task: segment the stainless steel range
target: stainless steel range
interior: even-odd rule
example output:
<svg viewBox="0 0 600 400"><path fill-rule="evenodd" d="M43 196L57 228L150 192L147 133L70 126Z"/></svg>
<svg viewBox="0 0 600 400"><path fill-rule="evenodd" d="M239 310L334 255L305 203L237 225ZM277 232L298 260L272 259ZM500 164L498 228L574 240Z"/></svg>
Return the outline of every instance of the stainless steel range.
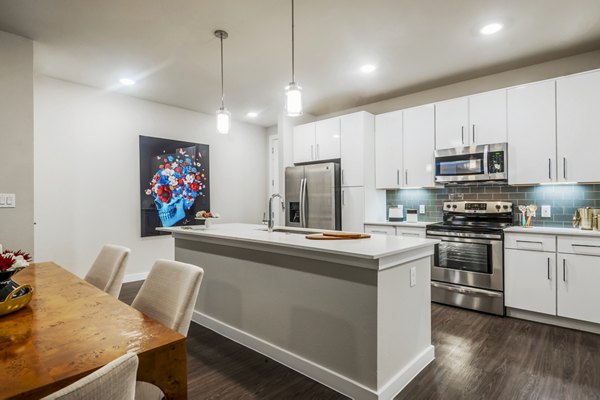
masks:
<svg viewBox="0 0 600 400"><path fill-rule="evenodd" d="M432 281L432 301L504 316L503 243L504 238L503 229L513 224L513 205L509 202L491 202L461 201L459 202L445 202L443 206L443 222L426 226L427 237L442 240L436 245L431 277Z"/></svg>

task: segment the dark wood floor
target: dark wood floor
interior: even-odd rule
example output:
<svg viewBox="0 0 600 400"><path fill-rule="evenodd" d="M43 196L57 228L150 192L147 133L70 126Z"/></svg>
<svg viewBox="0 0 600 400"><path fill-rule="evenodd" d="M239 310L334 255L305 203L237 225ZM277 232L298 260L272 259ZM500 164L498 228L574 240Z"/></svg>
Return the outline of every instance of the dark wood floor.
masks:
<svg viewBox="0 0 600 400"><path fill-rule="evenodd" d="M567 400L600 399L600 335L593 334L508 318L496 317L440 305L432 304L432 338L437 358L397 396L395 400L474 399L554 399ZM280 364L196 324L192 323L188 336L189 399L347 399L346 397ZM124 284L120 297L124 302L131 303L142 282Z"/></svg>

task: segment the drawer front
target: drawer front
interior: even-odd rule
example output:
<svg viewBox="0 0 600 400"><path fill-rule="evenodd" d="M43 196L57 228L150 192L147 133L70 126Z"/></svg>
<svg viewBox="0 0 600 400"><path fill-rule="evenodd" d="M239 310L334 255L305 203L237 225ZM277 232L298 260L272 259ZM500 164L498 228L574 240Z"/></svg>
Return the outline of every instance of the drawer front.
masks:
<svg viewBox="0 0 600 400"><path fill-rule="evenodd" d="M556 236L552 235L521 234L521 233L505 233L505 248L510 249L537 251L552 252L556 251Z"/></svg>
<svg viewBox="0 0 600 400"><path fill-rule="evenodd" d="M409 227L398 227L397 225L395 232L396 236L413 237L425 237L425 229L423 228Z"/></svg>
<svg viewBox="0 0 600 400"><path fill-rule="evenodd" d="M393 226L368 225L367 225L364 226L365 233L378 234L383 234L393 236L395 235L395 227Z"/></svg>
<svg viewBox="0 0 600 400"><path fill-rule="evenodd" d="M558 236L558 252L572 254L591 255L600 256L600 238L592 237L566 236Z"/></svg>

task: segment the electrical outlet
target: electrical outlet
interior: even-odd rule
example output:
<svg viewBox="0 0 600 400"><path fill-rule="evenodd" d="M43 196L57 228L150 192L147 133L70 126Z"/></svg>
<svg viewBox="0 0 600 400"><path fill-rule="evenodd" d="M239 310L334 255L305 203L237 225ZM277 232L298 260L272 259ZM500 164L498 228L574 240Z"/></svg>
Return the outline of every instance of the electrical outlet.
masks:
<svg viewBox="0 0 600 400"><path fill-rule="evenodd" d="M410 270L410 287L412 287L416 286L416 267L411 267Z"/></svg>
<svg viewBox="0 0 600 400"><path fill-rule="evenodd" d="M421 214L425 214L426 210L425 209L425 205L419 205L419 213Z"/></svg>
<svg viewBox="0 0 600 400"><path fill-rule="evenodd" d="M541 217L546 218L550 218L551 216L551 206L549 205L542 205L541 208Z"/></svg>

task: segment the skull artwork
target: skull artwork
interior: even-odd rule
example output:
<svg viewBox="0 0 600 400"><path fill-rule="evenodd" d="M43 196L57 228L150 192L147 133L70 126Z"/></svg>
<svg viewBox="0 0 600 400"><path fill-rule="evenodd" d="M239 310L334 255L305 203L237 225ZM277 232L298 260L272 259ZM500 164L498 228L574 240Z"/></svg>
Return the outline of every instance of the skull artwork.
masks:
<svg viewBox="0 0 600 400"><path fill-rule="evenodd" d="M180 149L173 155L156 156L160 164L150 183L151 189L146 189L145 194L153 196L156 208L163 227L173 226L186 218L186 210L190 209L198 196L205 196L204 191L206 187L206 176L201 168L200 162L195 160L195 155L190 155L184 149Z"/></svg>

